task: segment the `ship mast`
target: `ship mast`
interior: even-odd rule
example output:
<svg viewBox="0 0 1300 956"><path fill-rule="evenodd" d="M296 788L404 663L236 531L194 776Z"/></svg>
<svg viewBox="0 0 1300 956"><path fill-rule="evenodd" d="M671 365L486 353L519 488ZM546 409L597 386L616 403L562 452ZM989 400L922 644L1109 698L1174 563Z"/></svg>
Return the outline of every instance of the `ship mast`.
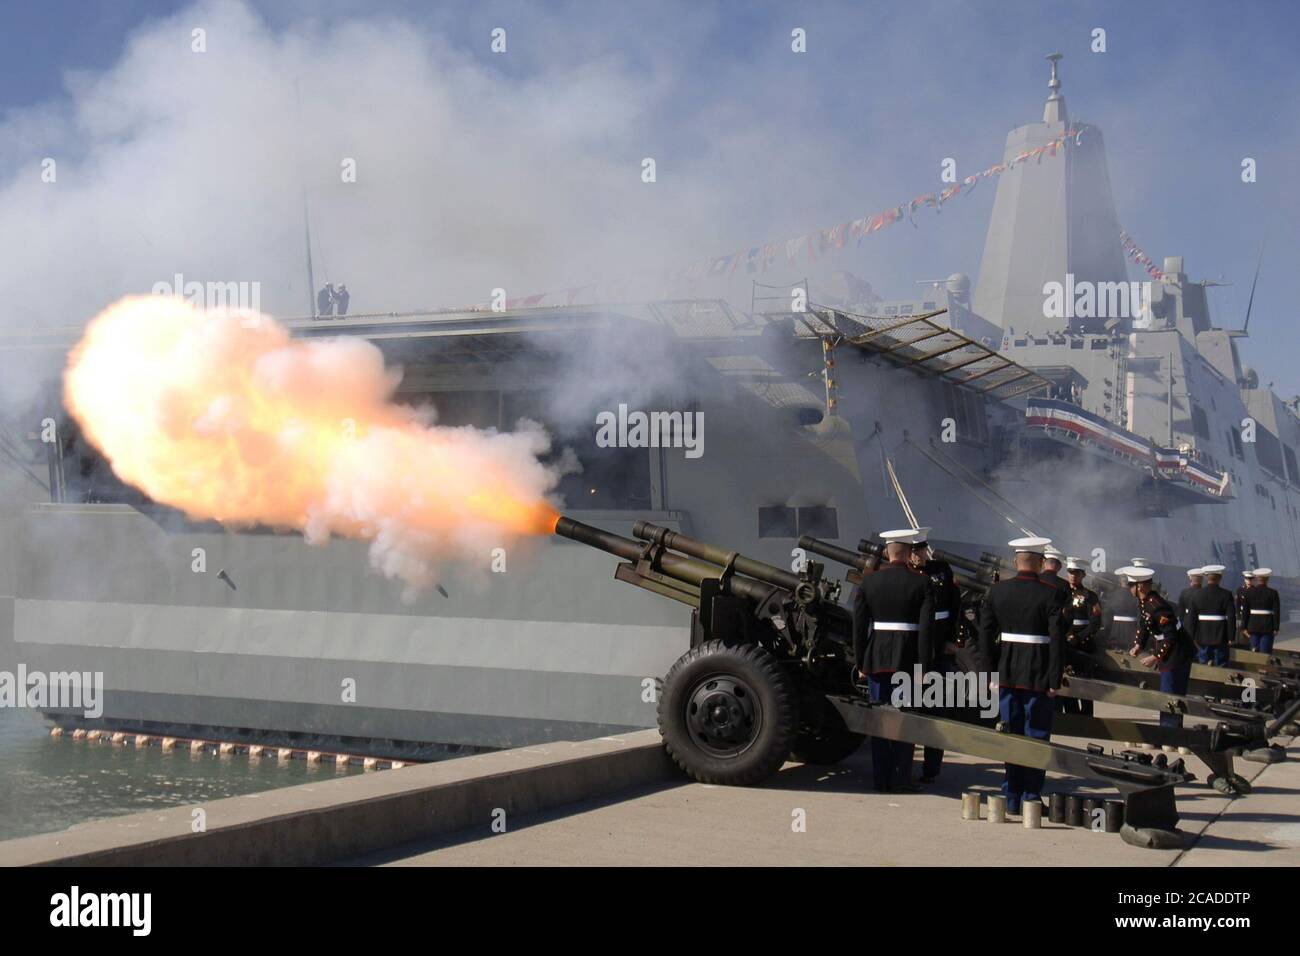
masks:
<svg viewBox="0 0 1300 956"><path fill-rule="evenodd" d="M303 165L301 138L301 100L299 82L295 77L294 85L297 104L298 148L298 160L305 239L307 282L307 290L309 298L309 306L307 314L313 317L317 316L316 296L313 269L309 210Z"/></svg>

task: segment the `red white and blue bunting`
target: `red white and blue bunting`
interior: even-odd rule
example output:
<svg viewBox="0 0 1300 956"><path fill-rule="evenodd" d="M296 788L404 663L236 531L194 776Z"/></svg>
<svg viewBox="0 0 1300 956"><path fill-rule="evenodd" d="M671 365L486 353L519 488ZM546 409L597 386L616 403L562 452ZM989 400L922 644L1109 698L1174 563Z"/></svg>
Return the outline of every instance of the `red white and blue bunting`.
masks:
<svg viewBox="0 0 1300 956"><path fill-rule="evenodd" d="M1217 473L1193 460L1188 454L1178 449L1162 448L1077 405L1055 399L1029 398L1026 407L1026 423L1028 427L1042 430L1052 437L1074 443L1084 442L1097 451L1134 466L1143 467L1156 477L1181 483L1201 493L1217 498L1230 498L1230 474Z"/></svg>

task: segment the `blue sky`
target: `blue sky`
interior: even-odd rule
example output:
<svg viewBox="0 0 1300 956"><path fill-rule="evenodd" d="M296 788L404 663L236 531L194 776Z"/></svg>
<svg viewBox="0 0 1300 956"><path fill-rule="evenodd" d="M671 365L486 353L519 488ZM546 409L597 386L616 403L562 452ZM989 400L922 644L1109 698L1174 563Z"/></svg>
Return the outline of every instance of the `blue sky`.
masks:
<svg viewBox="0 0 1300 956"><path fill-rule="evenodd" d="M116 296L172 275L254 277L271 311L293 314L304 300L298 191L307 186L320 276L348 281L360 305L383 309L482 301L497 283L521 294L682 263L855 218L937 188L940 160L952 155L962 176L997 162L1008 129L1040 116L1048 76L1043 54L1060 49L1065 95L1073 116L1103 128L1119 220L1154 259L1181 253L1192 276L1234 283L1210 293L1219 324L1239 325L1262 237L1269 238L1246 355L1284 397L1300 392L1300 367L1290 316L1300 296L1296 185L1299 5L1285 2L997 3L495 4L284 2L255 4L53 0L0 7L0 250L0 292L8 302L33 302L31 321L79 322ZM886 297L908 296L916 279L977 270L993 191L985 188L910 226L884 231L824 263L863 275ZM58 193L31 185L31 166L47 155L61 158ZM337 156L357 156L363 191L338 188ZM180 55L195 24L210 31L206 60ZM660 181L649 191L635 176L643 156L656 157ZM487 34L496 25L508 29L509 54L491 54ZM788 33L797 25L808 33L808 54L791 54ZM1259 182L1239 182L1243 156L1258 160ZM1094 27L1107 30L1107 53L1089 52ZM743 280L714 291L747 301ZM299 112L288 93L295 78L303 93Z"/></svg>

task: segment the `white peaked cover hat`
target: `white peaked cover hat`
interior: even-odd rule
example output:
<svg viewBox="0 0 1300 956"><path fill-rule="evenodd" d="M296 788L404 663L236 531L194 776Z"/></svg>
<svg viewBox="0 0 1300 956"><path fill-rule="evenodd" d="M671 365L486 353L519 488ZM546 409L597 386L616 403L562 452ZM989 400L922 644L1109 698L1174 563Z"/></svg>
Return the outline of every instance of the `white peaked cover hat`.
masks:
<svg viewBox="0 0 1300 956"><path fill-rule="evenodd" d="M1155 573L1154 569L1148 567L1134 566L1129 566L1118 569L1116 573L1125 577L1130 583L1138 581L1143 581L1152 579Z"/></svg>
<svg viewBox="0 0 1300 956"><path fill-rule="evenodd" d="M1248 578L1252 578L1255 576L1255 572L1250 570L1243 570L1243 577Z"/></svg>
<svg viewBox="0 0 1300 956"><path fill-rule="evenodd" d="M1051 539L1042 537L1025 537L1011 540L1008 544L1016 553L1027 553L1043 555L1047 546L1051 544Z"/></svg>
<svg viewBox="0 0 1300 956"><path fill-rule="evenodd" d="M1149 560L1144 558L1136 557L1131 558L1131 566L1140 568L1149 567Z"/></svg>
<svg viewBox="0 0 1300 956"><path fill-rule="evenodd" d="M1067 570L1079 570L1086 571L1087 569L1086 563L1083 559L1076 557L1068 557L1066 563Z"/></svg>
<svg viewBox="0 0 1300 956"><path fill-rule="evenodd" d="M1272 568L1259 568L1254 571L1254 577L1267 577L1272 575Z"/></svg>
<svg viewBox="0 0 1300 956"><path fill-rule="evenodd" d="M1217 574L1221 574L1225 569L1225 565L1214 564L1212 565L1207 565L1202 568L1203 573L1208 575Z"/></svg>
<svg viewBox="0 0 1300 956"><path fill-rule="evenodd" d="M1204 573L1204 568L1199 567L1188 569L1186 573L1189 577L1196 576L1202 576Z"/></svg>
<svg viewBox="0 0 1300 956"><path fill-rule="evenodd" d="M1048 544L1043 550L1044 555L1049 558L1055 558L1059 560L1066 557L1063 552L1062 552L1053 545Z"/></svg>
<svg viewBox="0 0 1300 956"><path fill-rule="evenodd" d="M926 543L930 528L918 528L900 529L881 533L880 537L885 541L916 545Z"/></svg>

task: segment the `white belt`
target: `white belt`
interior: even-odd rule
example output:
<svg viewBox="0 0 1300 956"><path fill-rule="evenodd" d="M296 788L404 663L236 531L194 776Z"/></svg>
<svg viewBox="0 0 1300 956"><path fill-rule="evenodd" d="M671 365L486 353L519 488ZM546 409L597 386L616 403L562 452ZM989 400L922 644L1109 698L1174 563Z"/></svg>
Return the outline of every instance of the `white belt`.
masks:
<svg viewBox="0 0 1300 956"><path fill-rule="evenodd" d="M1115 622L1136 622L1137 618L1129 616L1114 615L1112 619Z"/></svg>
<svg viewBox="0 0 1300 956"><path fill-rule="evenodd" d="M949 618L950 612L946 610L934 613L934 620L944 620Z"/></svg>
<svg viewBox="0 0 1300 956"><path fill-rule="evenodd" d="M1226 616L1220 615L1202 614L1198 616L1198 622L1217 622L1226 621Z"/></svg>
<svg viewBox="0 0 1300 956"><path fill-rule="evenodd" d="M879 631L889 631L912 632L919 631L919 624L912 623L890 622L874 622L873 629Z"/></svg>
<svg viewBox="0 0 1300 956"><path fill-rule="evenodd" d="M1001 633L1001 640L1005 642L1035 644L1047 644L1051 641L1048 635L1025 634L1006 632Z"/></svg>
<svg viewBox="0 0 1300 956"><path fill-rule="evenodd" d="M1072 626L1085 626L1090 622L1086 619L1074 619L1072 622Z"/></svg>
<svg viewBox="0 0 1300 956"><path fill-rule="evenodd" d="M1253 615L1269 615L1271 616L1273 612L1269 610L1253 609L1249 612Z"/></svg>

